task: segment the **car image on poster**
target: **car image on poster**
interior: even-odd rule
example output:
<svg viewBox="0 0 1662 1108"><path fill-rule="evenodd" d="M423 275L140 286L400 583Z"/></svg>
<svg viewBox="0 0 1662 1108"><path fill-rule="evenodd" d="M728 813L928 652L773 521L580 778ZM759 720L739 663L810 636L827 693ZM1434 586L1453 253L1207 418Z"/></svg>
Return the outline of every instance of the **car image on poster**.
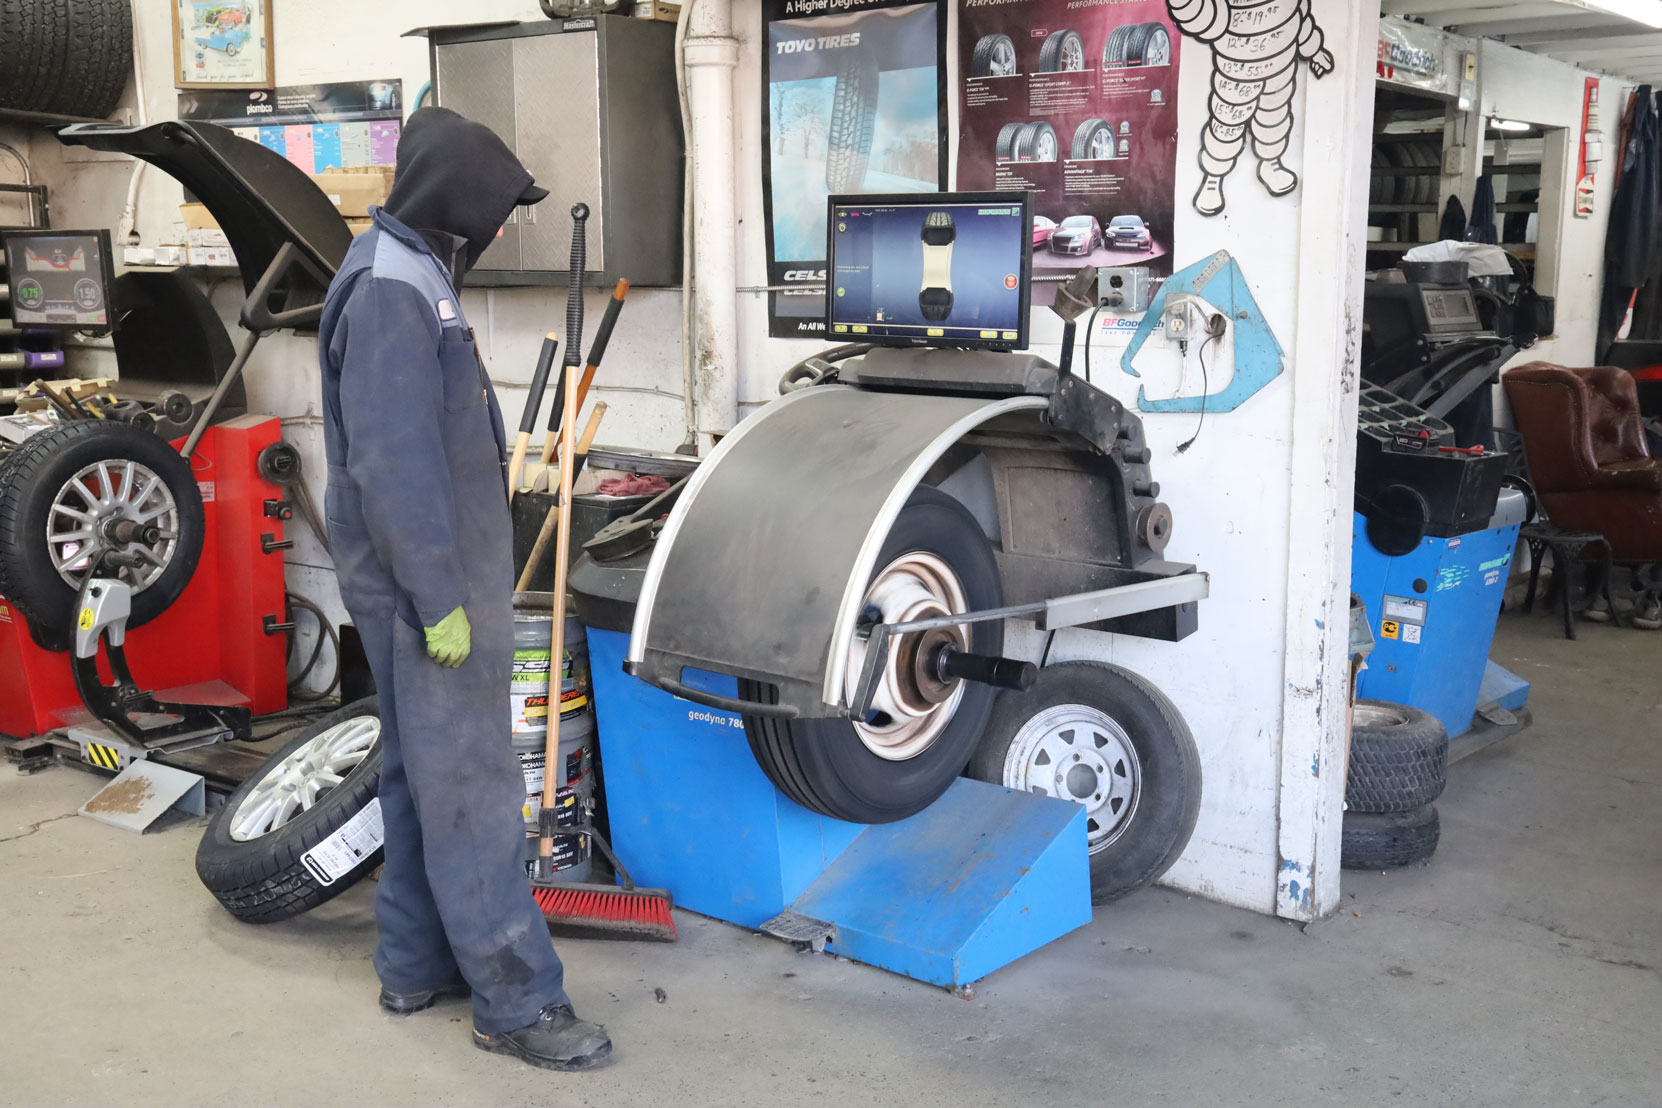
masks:
<svg viewBox="0 0 1662 1108"><path fill-rule="evenodd" d="M763 169L770 286L787 286L770 294L770 334L776 337L816 337L824 333L827 197L832 194L934 192L945 178L944 14L939 3L896 3L892 0L839 2L833 14L808 14L832 7L817 0L764 0L765 51L764 71L766 155Z"/></svg>
<svg viewBox="0 0 1662 1108"><path fill-rule="evenodd" d="M1112 3L1081 3L1076 0L964 0L959 19L960 125L957 189L1032 190L1035 216L1033 263L1035 301L1047 302L1054 290L1044 277L1062 278L1083 267L1147 266L1156 275L1170 275L1175 194L1179 37L1164 0L1122 0Z"/></svg>

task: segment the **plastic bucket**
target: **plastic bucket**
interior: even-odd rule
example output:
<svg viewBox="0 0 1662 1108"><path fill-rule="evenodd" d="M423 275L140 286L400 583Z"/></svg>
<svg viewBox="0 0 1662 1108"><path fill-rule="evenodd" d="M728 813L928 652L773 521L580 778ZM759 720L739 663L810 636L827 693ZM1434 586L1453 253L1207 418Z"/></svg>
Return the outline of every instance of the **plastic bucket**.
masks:
<svg viewBox="0 0 1662 1108"><path fill-rule="evenodd" d="M553 770L556 775L556 802L561 827L576 827L584 823L593 807L595 776L593 764L596 727L593 711L585 710L560 719L558 756ZM536 734L514 734L511 741L524 783L524 800L522 808L528 839L528 863L536 860L542 798L545 784L546 728ZM574 833L554 837L554 868L564 880L586 880L590 869L591 847L587 836Z"/></svg>
<svg viewBox="0 0 1662 1108"><path fill-rule="evenodd" d="M514 648L510 692L512 734L517 735L539 734L547 728L551 684L551 593L518 592L514 600ZM584 711L590 706L590 679L585 628L576 615L567 615L560 697L560 712L563 716Z"/></svg>

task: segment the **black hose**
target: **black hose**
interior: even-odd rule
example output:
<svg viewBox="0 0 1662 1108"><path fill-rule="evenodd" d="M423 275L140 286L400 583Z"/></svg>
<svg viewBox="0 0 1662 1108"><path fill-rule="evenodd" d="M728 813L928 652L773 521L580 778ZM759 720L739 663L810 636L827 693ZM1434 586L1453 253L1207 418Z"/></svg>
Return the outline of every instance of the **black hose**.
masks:
<svg viewBox="0 0 1662 1108"><path fill-rule="evenodd" d="M293 610L297 608L310 612L318 622L319 628L317 639L309 656L288 686L289 698L306 703L316 702L331 697L341 680L340 643L336 630L318 606L297 594L287 593L286 597L290 610L291 622ZM334 647L335 670L330 684L320 692L311 692L304 687L304 682L320 660L326 640ZM291 661L296 637L291 630L289 641Z"/></svg>

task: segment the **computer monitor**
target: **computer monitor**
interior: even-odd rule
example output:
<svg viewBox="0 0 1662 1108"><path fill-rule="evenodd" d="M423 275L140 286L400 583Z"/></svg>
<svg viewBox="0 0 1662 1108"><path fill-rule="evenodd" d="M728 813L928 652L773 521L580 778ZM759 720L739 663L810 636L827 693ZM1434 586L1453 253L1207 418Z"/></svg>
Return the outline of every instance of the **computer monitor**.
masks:
<svg viewBox="0 0 1662 1108"><path fill-rule="evenodd" d="M10 293L9 302L12 320L19 328L104 331L113 330L114 318L109 299L114 279L108 230L71 231L27 230L3 232L4 247Z"/></svg>
<svg viewBox="0 0 1662 1108"><path fill-rule="evenodd" d="M834 339L889 345L916 345L1011 350L1027 347L1031 272L1031 198L1024 192L991 192L830 196L826 332Z"/></svg>

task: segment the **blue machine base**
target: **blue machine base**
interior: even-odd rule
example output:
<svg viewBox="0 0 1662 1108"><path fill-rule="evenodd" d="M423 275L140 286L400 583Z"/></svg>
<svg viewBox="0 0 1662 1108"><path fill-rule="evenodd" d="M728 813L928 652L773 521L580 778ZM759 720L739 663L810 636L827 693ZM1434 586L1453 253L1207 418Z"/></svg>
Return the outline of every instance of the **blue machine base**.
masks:
<svg viewBox="0 0 1662 1108"><path fill-rule="evenodd" d="M1529 683L1491 660L1487 662L1479 693L1478 704L1485 705L1493 702L1510 711L1519 711L1526 706L1531 687Z"/></svg>
<svg viewBox="0 0 1662 1108"><path fill-rule="evenodd" d="M833 952L932 984L952 987L974 981L1088 922L1091 912L1084 808L1067 802L961 778L930 809L902 822L867 827L824 817L801 808L778 791L755 764L739 716L679 699L622 672L628 635L590 628L588 636L608 811L614 847L639 884L669 889L680 907L754 929L786 909L836 926ZM682 679L713 692L735 695L734 679L688 671Z"/></svg>

